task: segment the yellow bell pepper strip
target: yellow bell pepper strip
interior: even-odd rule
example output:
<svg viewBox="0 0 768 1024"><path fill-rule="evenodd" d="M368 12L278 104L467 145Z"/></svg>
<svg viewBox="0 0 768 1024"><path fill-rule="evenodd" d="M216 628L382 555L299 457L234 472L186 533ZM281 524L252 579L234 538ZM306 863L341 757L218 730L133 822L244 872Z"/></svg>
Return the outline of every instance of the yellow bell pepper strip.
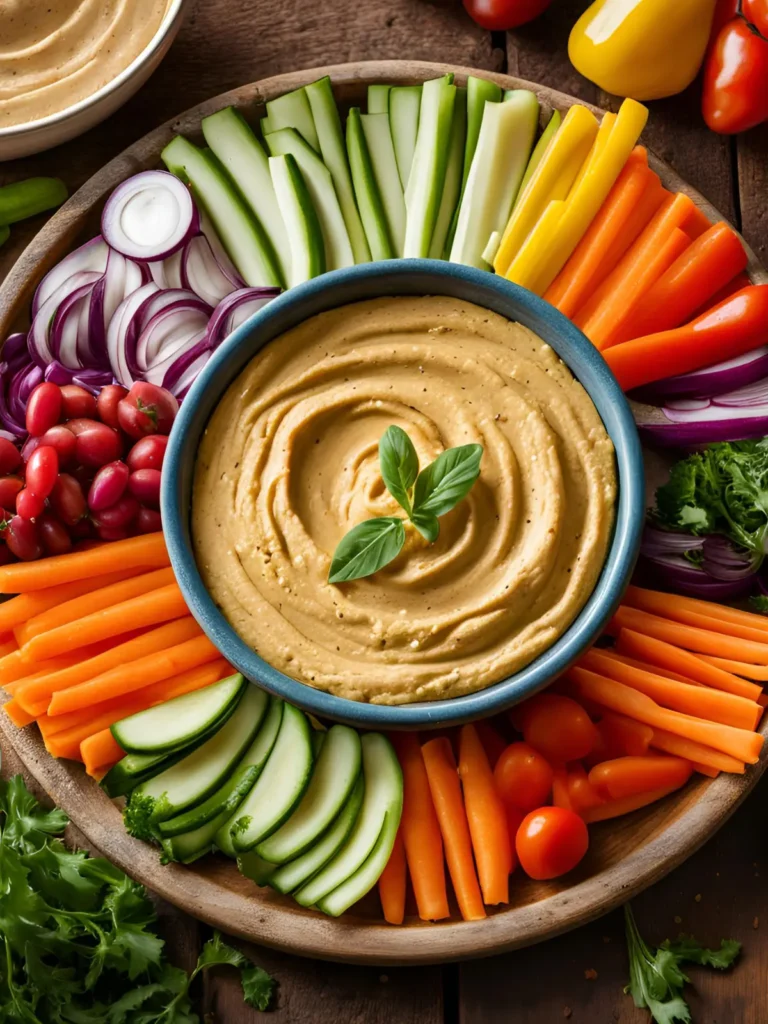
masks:
<svg viewBox="0 0 768 1024"><path fill-rule="evenodd" d="M528 236L506 273L507 278L541 295L546 291L565 264L599 211L627 161L647 120L649 110L633 100L625 100L617 116L606 115L607 127L601 126L583 173L579 174L564 203L552 204Z"/></svg>
<svg viewBox="0 0 768 1024"><path fill-rule="evenodd" d="M574 105L570 109L515 206L505 229L494 263L494 268L498 274L504 275L523 244L550 202L565 199L593 145L598 132L598 123L594 115L583 106Z"/></svg>
<svg viewBox="0 0 768 1024"><path fill-rule="evenodd" d="M562 122L562 118L559 110L554 110L545 128L537 142L530 157L520 188L517 199L524 191L530 179L542 160Z"/></svg>
<svg viewBox="0 0 768 1024"><path fill-rule="evenodd" d="M717 0L595 0L574 25L569 38L568 51L571 62L580 73L606 91L619 96L643 100L657 99L680 93L693 81L704 59Z"/></svg>

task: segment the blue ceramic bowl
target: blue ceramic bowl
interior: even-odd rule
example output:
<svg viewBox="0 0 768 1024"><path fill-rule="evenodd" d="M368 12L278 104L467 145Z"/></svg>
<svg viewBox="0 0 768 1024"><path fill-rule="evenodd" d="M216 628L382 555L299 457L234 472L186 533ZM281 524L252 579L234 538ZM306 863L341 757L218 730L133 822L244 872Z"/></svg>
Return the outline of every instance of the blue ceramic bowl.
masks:
<svg viewBox="0 0 768 1024"><path fill-rule="evenodd" d="M235 667L265 689L314 714L369 728L427 728L459 723L491 715L535 693L564 671L598 636L619 603L635 563L644 517L644 472L640 444L629 405L602 357L576 326L538 296L493 274L447 262L427 260L398 260L357 266L327 274L287 291L249 319L222 344L193 385L174 424L164 464L161 508L171 561L188 606L208 636ZM438 294L472 302L528 326L552 346L588 391L613 442L616 453L619 486L614 533L605 565L595 590L570 628L545 652L517 674L473 694L444 700L389 706L357 702L334 696L292 679L269 665L239 637L212 600L198 572L190 539L190 510L194 463L204 428L227 387L263 345L314 315L356 301L386 296Z"/></svg>

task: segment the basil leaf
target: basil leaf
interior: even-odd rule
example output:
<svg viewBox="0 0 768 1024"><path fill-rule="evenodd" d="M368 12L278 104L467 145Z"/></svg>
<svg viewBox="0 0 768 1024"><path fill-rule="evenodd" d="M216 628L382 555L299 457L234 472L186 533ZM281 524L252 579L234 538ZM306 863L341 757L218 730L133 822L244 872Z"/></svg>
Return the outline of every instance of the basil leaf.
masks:
<svg viewBox="0 0 768 1024"><path fill-rule="evenodd" d="M440 531L439 520L434 514L428 512L414 511L409 519L414 526L429 543L433 543L437 540Z"/></svg>
<svg viewBox="0 0 768 1024"><path fill-rule="evenodd" d="M384 517L364 521L354 528L342 538L334 553L328 579L330 583L346 582L371 575L393 560L400 553L405 541L404 521L396 517Z"/></svg>
<svg viewBox="0 0 768 1024"><path fill-rule="evenodd" d="M430 513L435 516L440 516L448 512L467 495L479 476L483 447L477 444L470 444L446 450L419 474L415 486L413 507L415 513Z"/></svg>
<svg viewBox="0 0 768 1024"><path fill-rule="evenodd" d="M405 431L396 425L391 425L379 442L379 458L381 474L387 489L409 515L411 508L409 492L418 475L418 458L414 445Z"/></svg>

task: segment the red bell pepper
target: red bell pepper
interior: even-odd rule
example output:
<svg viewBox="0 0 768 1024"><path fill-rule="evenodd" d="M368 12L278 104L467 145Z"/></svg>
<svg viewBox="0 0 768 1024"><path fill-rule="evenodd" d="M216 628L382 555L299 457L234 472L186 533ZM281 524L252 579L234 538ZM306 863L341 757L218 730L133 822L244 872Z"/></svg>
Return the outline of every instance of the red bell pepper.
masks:
<svg viewBox="0 0 768 1024"><path fill-rule="evenodd" d="M704 119L711 129L722 134L731 134L747 130L768 119L768 38L761 35L759 29L764 23L768 24L768 0L743 0L739 13L721 27L710 49L705 62L702 104ZM730 0L724 0L724 5L718 7L716 15L723 12Z"/></svg>

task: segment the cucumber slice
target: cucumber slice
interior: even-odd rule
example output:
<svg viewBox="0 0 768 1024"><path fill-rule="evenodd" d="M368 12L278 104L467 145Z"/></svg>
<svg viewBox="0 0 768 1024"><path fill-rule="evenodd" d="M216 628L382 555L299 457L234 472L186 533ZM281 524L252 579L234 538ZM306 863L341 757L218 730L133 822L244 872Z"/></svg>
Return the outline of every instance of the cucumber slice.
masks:
<svg viewBox="0 0 768 1024"><path fill-rule="evenodd" d="M341 122L331 86L330 78L327 76L305 87L319 140L322 159L331 174L344 219L355 263L370 262L371 255L355 197Z"/></svg>
<svg viewBox="0 0 768 1024"><path fill-rule="evenodd" d="M267 142L271 156L293 154L318 217L323 235L326 269L331 270L354 265L354 258L345 223L330 172L317 154L294 129L283 129L268 135Z"/></svg>
<svg viewBox="0 0 768 1024"><path fill-rule="evenodd" d="M286 128L294 128L316 152L320 153L320 145L308 97L303 87L266 103L267 117L262 120L262 129L265 135Z"/></svg>
<svg viewBox="0 0 768 1024"><path fill-rule="evenodd" d="M347 120L346 131L347 148L354 190L362 221L373 260L382 260L395 258L395 251L389 233L383 203L376 181L370 155L363 130L360 109L351 107Z"/></svg>
<svg viewBox="0 0 768 1024"><path fill-rule="evenodd" d="M401 813L393 811L387 813L379 836L370 855L357 871L317 904L318 909L331 916L338 917L371 890L381 876L388 862L395 841Z"/></svg>
<svg viewBox="0 0 768 1024"><path fill-rule="evenodd" d="M367 92L367 114L379 114L383 113L388 115L389 111L389 98L392 87L387 85L369 85Z"/></svg>
<svg viewBox="0 0 768 1024"><path fill-rule="evenodd" d="M362 807L350 836L330 862L295 894L295 899L303 906L313 906L356 874L373 851L389 816L395 818L395 830L400 819L403 795L402 773L395 753L389 741L382 734L368 733L362 737L363 772L365 789Z"/></svg>
<svg viewBox="0 0 768 1024"><path fill-rule="evenodd" d="M232 844L238 854L249 850L279 828L298 803L311 777L313 761L309 722L302 711L286 703L279 733L261 776L238 810L236 819L231 828Z"/></svg>
<svg viewBox="0 0 768 1024"><path fill-rule="evenodd" d="M328 732L315 765L311 780L299 804L285 823L269 837L257 845L256 851L264 860L277 864L282 864L297 857L311 846L328 827L347 801L361 770L361 742L356 730L343 725L334 725Z"/></svg>
<svg viewBox="0 0 768 1024"><path fill-rule="evenodd" d="M244 751L250 747L266 712L268 698L265 692L252 685L248 685L232 717L209 739L186 757L134 790L131 800L145 798L152 801L154 806L146 809L152 822L156 823L176 816L185 809L205 799L220 788L232 774Z"/></svg>
<svg viewBox="0 0 768 1024"><path fill-rule="evenodd" d="M535 146L531 155L518 191L514 206L526 187L533 174L541 162L555 134L560 126L562 119L559 111L555 110Z"/></svg>
<svg viewBox="0 0 768 1024"><path fill-rule="evenodd" d="M404 190L407 186L417 139L422 90L422 86L401 86L392 88L389 99L389 113L393 140L400 178Z"/></svg>
<svg viewBox="0 0 768 1024"><path fill-rule="evenodd" d="M406 212L403 189L400 181L392 139L389 118L386 113L361 114L361 122L378 190L381 197L390 237L397 254L402 254L405 235Z"/></svg>
<svg viewBox="0 0 768 1024"><path fill-rule="evenodd" d="M194 749L195 743L168 754L128 754L113 766L101 782L101 786L111 798L127 795L140 784L158 774L179 761Z"/></svg>
<svg viewBox="0 0 768 1024"><path fill-rule="evenodd" d="M264 860L251 850L238 856L237 861L238 868L243 875L254 881L257 885L262 886L266 885L274 873L276 869L275 865Z"/></svg>
<svg viewBox="0 0 768 1024"><path fill-rule="evenodd" d="M198 148L181 136L177 136L161 153L161 157L170 171L192 186L196 198L206 210L229 256L248 285L255 286L283 286L280 269L268 238L263 228L253 215L242 196L231 183L226 173L213 155Z"/></svg>
<svg viewBox="0 0 768 1024"><path fill-rule="evenodd" d="M328 863L352 830L361 806L365 789L362 775L359 775L346 803L342 808L328 830L302 855L278 868L270 878L268 883L278 892L292 892Z"/></svg>
<svg viewBox="0 0 768 1024"><path fill-rule="evenodd" d="M290 268L290 252L286 231L278 207L268 165L268 159L263 147L242 115L232 106L202 119L201 126L205 140L238 189L267 234L278 262L283 280L287 281Z"/></svg>
<svg viewBox="0 0 768 1024"><path fill-rule="evenodd" d="M235 709L247 685L243 676L239 673L218 682L135 714L115 723L110 729L115 739L127 752L156 754L170 752L183 746L187 746L216 723L222 725Z"/></svg>
<svg viewBox="0 0 768 1024"><path fill-rule="evenodd" d="M538 122L538 101L534 93L524 90L516 90L516 95L502 103L487 103L476 149L459 212L457 227L450 254L450 261L488 269L482 255L493 232L503 232L507 222L529 158Z"/></svg>
<svg viewBox="0 0 768 1024"><path fill-rule="evenodd" d="M423 84L416 146L405 195L406 211L406 231L403 256L416 258L428 256L444 184L456 91L456 87L452 83L453 76L450 74Z"/></svg>
<svg viewBox="0 0 768 1024"><path fill-rule="evenodd" d="M466 89L458 88L456 93L449 146L449 151L443 190L429 253L431 258L442 259L445 255L445 248L451 224L458 206L461 187L467 117L466 96Z"/></svg>
<svg viewBox="0 0 768 1024"><path fill-rule="evenodd" d="M290 287L325 273L325 245L319 219L300 171L293 155L287 154L269 158L269 166L279 208L286 226L291 254L291 268L289 281Z"/></svg>

